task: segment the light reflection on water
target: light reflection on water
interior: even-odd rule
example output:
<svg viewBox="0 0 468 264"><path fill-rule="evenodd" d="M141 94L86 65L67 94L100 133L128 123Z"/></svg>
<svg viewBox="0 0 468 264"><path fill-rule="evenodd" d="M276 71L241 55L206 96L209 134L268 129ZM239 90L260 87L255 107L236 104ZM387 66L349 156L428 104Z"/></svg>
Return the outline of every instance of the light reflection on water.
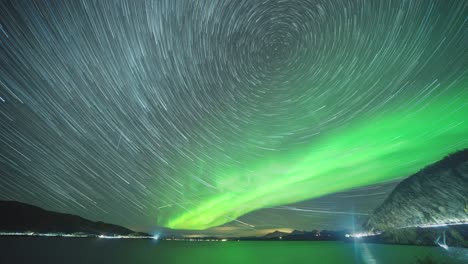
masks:
<svg viewBox="0 0 468 264"><path fill-rule="evenodd" d="M234 264L267 263L271 264L278 263L353 263L374 264L415 263L419 259L429 257L439 263L468 263L468 249L450 247L447 251L439 247L404 246L340 242L284 241L253 241L199 242L126 239L71 238L25 237L0 237L0 263L64 263L64 259L68 263L185 263L207 264L216 263Z"/></svg>

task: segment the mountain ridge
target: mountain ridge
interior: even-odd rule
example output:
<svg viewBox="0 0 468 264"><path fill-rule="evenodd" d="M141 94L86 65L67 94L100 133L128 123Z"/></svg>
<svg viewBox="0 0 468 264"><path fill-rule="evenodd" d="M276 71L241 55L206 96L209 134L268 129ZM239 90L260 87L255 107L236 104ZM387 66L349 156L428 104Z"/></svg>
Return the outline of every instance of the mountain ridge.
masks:
<svg viewBox="0 0 468 264"><path fill-rule="evenodd" d="M47 233L65 233L69 234L76 233L83 233L93 235L126 235L151 236L148 234L134 231L118 225L106 223L101 221L92 221L76 215L62 213L50 211L44 209L36 206L16 201L0 201L0 212L2 212L2 217L0 217L0 232L24 232Z"/></svg>
<svg viewBox="0 0 468 264"><path fill-rule="evenodd" d="M365 242L396 244L429 245L468 247L468 148L451 154L410 176L398 184L380 206L375 209L363 226L365 230L378 235L361 238ZM447 238L447 244L440 244L440 237Z"/></svg>

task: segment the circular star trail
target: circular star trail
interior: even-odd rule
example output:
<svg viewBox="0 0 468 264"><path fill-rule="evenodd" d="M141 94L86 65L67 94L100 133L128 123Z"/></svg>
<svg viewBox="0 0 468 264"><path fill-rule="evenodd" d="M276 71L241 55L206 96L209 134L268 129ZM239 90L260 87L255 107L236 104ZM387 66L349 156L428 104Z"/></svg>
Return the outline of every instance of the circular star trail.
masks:
<svg viewBox="0 0 468 264"><path fill-rule="evenodd" d="M276 208L275 212L285 219L285 228L296 216L286 205L373 184L380 184L407 176L450 153L468 147L468 1L282 1L12 1L0 0L0 198L23 201L50 209L139 228L163 227L200 230L232 222L250 228L272 227L261 212L248 223L238 218L263 208ZM293 228L310 229L314 227L302 224ZM319 213L324 210L301 211Z"/></svg>

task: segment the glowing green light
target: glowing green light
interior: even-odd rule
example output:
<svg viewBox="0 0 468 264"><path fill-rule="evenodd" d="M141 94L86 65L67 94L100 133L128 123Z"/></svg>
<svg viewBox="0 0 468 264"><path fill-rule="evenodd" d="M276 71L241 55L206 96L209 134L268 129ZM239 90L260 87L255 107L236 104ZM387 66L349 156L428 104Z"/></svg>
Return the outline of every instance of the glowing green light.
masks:
<svg viewBox="0 0 468 264"><path fill-rule="evenodd" d="M195 200L185 200L189 205L184 210L178 207L161 210L158 220L160 225L171 228L200 230L226 223L254 210L301 201L348 189L382 182L409 175L450 153L468 147L468 94L435 99L422 105L415 105L410 109L382 112L377 115L357 121L320 136L319 140L271 158L246 164L247 170L239 171L219 172L219 179L213 187L222 191L205 192L203 197Z"/></svg>

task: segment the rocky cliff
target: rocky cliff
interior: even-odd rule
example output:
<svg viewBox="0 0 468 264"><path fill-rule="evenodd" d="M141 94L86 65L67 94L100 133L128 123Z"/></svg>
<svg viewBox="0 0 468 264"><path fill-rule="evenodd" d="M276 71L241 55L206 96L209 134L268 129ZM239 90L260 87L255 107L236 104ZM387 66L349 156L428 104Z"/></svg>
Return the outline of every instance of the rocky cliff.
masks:
<svg viewBox="0 0 468 264"><path fill-rule="evenodd" d="M397 186L380 207L377 208L364 225L367 230L382 231L411 227L452 223L459 223L468 222L468 149L450 155L439 161L425 168L401 182Z"/></svg>

